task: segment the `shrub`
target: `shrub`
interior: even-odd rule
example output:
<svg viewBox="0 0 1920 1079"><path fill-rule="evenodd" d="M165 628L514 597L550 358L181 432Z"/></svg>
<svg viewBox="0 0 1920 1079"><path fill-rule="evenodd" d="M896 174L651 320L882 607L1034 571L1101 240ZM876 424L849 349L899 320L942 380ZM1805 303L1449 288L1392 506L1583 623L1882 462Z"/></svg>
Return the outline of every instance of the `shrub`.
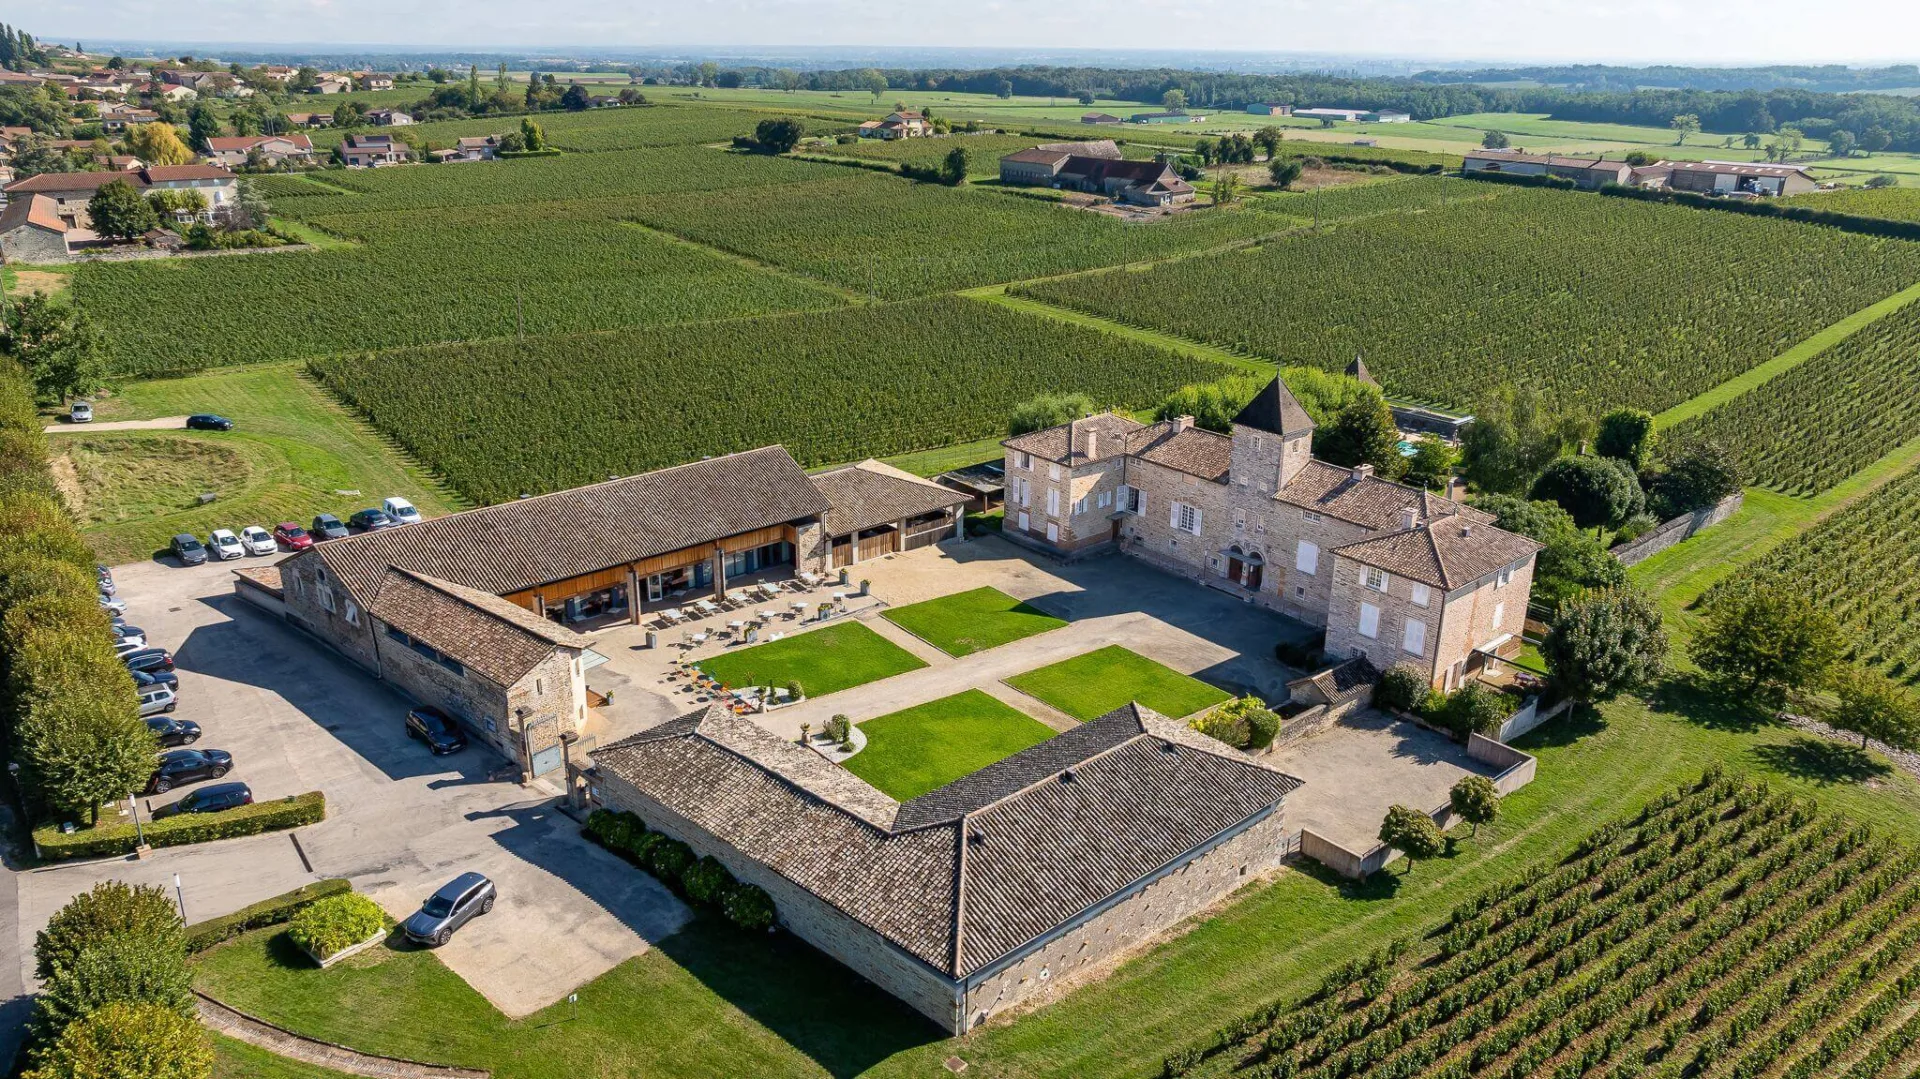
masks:
<svg viewBox="0 0 1920 1079"><path fill-rule="evenodd" d="M331 896L313 903L298 911L289 921L288 933L292 941L317 959L322 959L366 940L386 926L384 911L370 899L357 893L348 892Z"/></svg>
<svg viewBox="0 0 1920 1079"><path fill-rule="evenodd" d="M156 1005L111 1004L63 1030L58 1039L39 1053L36 1067L25 1073L25 1079L103 1079L107 1077L138 1076L142 1079L206 1079L213 1074L214 1057L210 1041L197 1019Z"/></svg>
<svg viewBox="0 0 1920 1079"><path fill-rule="evenodd" d="M803 699L805 695L802 684L797 680L789 680L784 687L788 692L790 701L797 701Z"/></svg>
<svg viewBox="0 0 1920 1079"><path fill-rule="evenodd" d="M735 877L716 859L708 855L688 867L682 879L688 898L701 905L718 908L736 886Z"/></svg>
<svg viewBox="0 0 1920 1079"><path fill-rule="evenodd" d="M728 919L743 928L752 931L762 931L772 926L776 912L772 899L765 890L755 885L742 883L728 893L723 905L723 912Z"/></svg>
<svg viewBox="0 0 1920 1079"><path fill-rule="evenodd" d="M313 883L250 905L230 914L194 924L186 929L186 948L189 953L197 953L256 928L286 923L299 911L322 899L352 891L351 881L343 878L333 878Z"/></svg>
<svg viewBox="0 0 1920 1079"><path fill-rule="evenodd" d="M1378 841L1400 851L1407 857L1409 873L1417 860L1437 856L1444 850L1445 840L1444 835L1428 814L1406 806L1397 804L1390 807L1378 833Z"/></svg>
<svg viewBox="0 0 1920 1079"><path fill-rule="evenodd" d="M1479 824L1491 822L1497 817L1499 806L1499 792L1492 780L1481 775L1469 775L1458 781L1450 790L1450 803L1454 812L1471 824L1476 835Z"/></svg>
<svg viewBox="0 0 1920 1079"><path fill-rule="evenodd" d="M1515 710L1513 699L1496 688L1479 681L1469 681L1448 698L1439 721L1463 740L1473 733L1492 736Z"/></svg>
<svg viewBox="0 0 1920 1079"><path fill-rule="evenodd" d="M182 1014L192 1013L193 1005L191 979L178 933L167 939L125 935L104 937L88 944L70 965L58 965L42 986L35 1008L35 1025L41 1038L55 1037L61 1030L110 1004L154 1004Z"/></svg>
<svg viewBox="0 0 1920 1079"><path fill-rule="evenodd" d="M1281 729L1282 721L1278 713L1264 707L1247 709L1245 716L1248 727L1248 742L1245 748L1252 750L1264 749L1271 745Z"/></svg>
<svg viewBox="0 0 1920 1079"><path fill-rule="evenodd" d="M1428 679L1417 668L1403 664L1392 668L1383 674L1374 691L1373 702L1376 707L1389 711L1413 712L1423 705L1431 687Z"/></svg>
<svg viewBox="0 0 1920 1079"><path fill-rule="evenodd" d="M616 853L622 853L638 866L651 872L651 860L654 850L661 844L669 841L669 837L659 832L648 831L635 836L630 846Z"/></svg>
<svg viewBox="0 0 1920 1079"><path fill-rule="evenodd" d="M691 848L685 843L676 839L664 838L653 845L647 857L647 864L656 875L664 881L670 883L681 881L683 875L695 861L695 856Z"/></svg>
<svg viewBox="0 0 1920 1079"><path fill-rule="evenodd" d="M1192 728L1220 741L1243 750L1258 750L1268 747L1280 729L1281 718L1257 698L1249 696L1228 701L1212 709L1192 722Z"/></svg>
<svg viewBox="0 0 1920 1079"><path fill-rule="evenodd" d="M71 967L88 945L96 941L111 938L138 938L165 941L179 939L180 919L171 897L159 886L130 886L118 880L98 883L90 891L79 894L58 910L35 936L36 977L43 980L50 978L57 967Z"/></svg>
<svg viewBox="0 0 1920 1079"><path fill-rule="evenodd" d="M842 714L835 714L823 725L823 734L830 740L835 743L844 745L850 741L851 722L848 717Z"/></svg>
<svg viewBox="0 0 1920 1079"><path fill-rule="evenodd" d="M157 848L245 836L318 822L325 818L325 795L316 791L209 814L183 814L141 824L147 844ZM51 860L132 853L137 843L135 827L130 823L105 825L64 834L55 826L48 825L34 831L34 841L42 857Z"/></svg>

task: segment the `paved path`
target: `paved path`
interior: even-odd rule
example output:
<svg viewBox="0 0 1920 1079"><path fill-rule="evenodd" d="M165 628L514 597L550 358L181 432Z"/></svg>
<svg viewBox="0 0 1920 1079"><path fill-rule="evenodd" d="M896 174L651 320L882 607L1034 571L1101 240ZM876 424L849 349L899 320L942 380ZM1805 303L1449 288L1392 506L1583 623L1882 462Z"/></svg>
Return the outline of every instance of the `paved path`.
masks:
<svg viewBox="0 0 1920 1079"><path fill-rule="evenodd" d="M300 1036L231 1008L207 995L196 993L198 1010L204 1024L216 1032L261 1048L278 1055L347 1074L385 1079L490 1079L490 1071L429 1064L366 1054L333 1044Z"/></svg>
<svg viewBox="0 0 1920 1079"><path fill-rule="evenodd" d="M78 424L63 422L47 425L44 429L45 433L71 432L164 429L184 429L187 416L181 415L142 420L103 421Z"/></svg>

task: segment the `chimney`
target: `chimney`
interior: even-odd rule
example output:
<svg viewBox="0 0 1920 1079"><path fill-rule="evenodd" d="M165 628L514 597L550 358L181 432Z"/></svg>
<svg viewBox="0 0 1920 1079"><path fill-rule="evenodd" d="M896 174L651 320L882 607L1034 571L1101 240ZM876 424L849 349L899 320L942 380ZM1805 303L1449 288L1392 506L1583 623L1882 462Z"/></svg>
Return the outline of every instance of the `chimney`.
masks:
<svg viewBox="0 0 1920 1079"><path fill-rule="evenodd" d="M1459 502L1464 498L1466 485L1465 481L1457 476L1449 477L1445 490L1445 497L1452 501Z"/></svg>
<svg viewBox="0 0 1920 1079"><path fill-rule="evenodd" d="M1353 467L1352 472L1352 478L1357 481L1372 478L1374 470L1372 465L1364 463Z"/></svg>
<svg viewBox="0 0 1920 1079"><path fill-rule="evenodd" d="M1194 417L1190 415L1176 416L1172 422L1174 432L1177 433L1191 429L1194 423Z"/></svg>
<svg viewBox="0 0 1920 1079"><path fill-rule="evenodd" d="M1097 431L1089 430L1084 437L1084 452L1086 459L1091 460L1098 459L1098 438Z"/></svg>
<svg viewBox="0 0 1920 1079"><path fill-rule="evenodd" d="M1402 507L1401 514L1401 530L1411 530L1416 527L1418 520L1418 512L1414 506Z"/></svg>
<svg viewBox="0 0 1920 1079"><path fill-rule="evenodd" d="M1472 527L1471 522L1463 521L1460 526L1459 535L1463 538L1471 537Z"/></svg>

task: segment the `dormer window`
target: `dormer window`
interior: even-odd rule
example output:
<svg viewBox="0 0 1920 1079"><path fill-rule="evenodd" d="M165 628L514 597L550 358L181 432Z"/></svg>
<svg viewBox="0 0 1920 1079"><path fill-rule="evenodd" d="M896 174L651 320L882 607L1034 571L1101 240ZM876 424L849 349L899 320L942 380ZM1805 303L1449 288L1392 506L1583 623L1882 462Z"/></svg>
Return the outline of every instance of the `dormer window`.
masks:
<svg viewBox="0 0 1920 1079"><path fill-rule="evenodd" d="M1383 593L1388 592L1389 576L1384 571L1375 567L1363 567L1363 583L1368 589Z"/></svg>

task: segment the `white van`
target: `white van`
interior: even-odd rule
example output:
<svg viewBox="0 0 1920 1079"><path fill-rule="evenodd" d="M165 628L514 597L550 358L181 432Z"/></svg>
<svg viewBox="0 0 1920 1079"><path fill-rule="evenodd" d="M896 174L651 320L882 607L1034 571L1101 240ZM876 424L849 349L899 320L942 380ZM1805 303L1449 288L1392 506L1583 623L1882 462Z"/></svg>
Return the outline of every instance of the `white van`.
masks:
<svg viewBox="0 0 1920 1079"><path fill-rule="evenodd" d="M139 688L139 715L144 717L161 713L171 713L177 705L177 697L173 689L167 686L157 684Z"/></svg>
<svg viewBox="0 0 1920 1079"><path fill-rule="evenodd" d="M409 501L401 497L395 496L384 499L382 510L397 523L403 525L421 522L422 517L416 507Z"/></svg>

